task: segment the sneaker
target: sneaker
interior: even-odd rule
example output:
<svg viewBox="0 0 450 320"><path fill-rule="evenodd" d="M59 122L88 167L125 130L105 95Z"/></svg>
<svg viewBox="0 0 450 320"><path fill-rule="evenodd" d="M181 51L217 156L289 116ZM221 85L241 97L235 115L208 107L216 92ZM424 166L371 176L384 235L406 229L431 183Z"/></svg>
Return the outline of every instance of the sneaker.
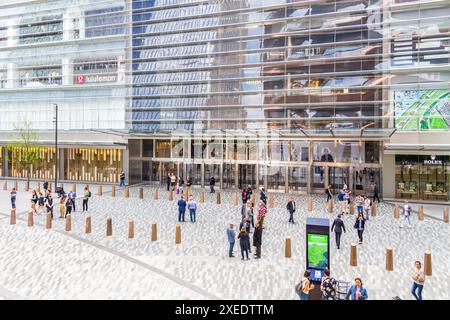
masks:
<svg viewBox="0 0 450 320"><path fill-rule="evenodd" d="M241 260L244 260L244 258L241 258Z"/></svg>

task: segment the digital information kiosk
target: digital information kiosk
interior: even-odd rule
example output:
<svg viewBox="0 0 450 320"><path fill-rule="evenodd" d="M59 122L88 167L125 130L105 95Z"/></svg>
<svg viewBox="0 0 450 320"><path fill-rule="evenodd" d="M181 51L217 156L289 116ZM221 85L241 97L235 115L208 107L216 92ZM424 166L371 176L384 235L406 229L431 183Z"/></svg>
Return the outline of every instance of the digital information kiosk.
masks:
<svg viewBox="0 0 450 320"><path fill-rule="evenodd" d="M306 231L306 268L311 271L310 281L315 285L315 289L310 292L309 300L320 299L320 285L324 270L330 268L329 263L330 259L329 234L329 219L311 218L307 218Z"/></svg>

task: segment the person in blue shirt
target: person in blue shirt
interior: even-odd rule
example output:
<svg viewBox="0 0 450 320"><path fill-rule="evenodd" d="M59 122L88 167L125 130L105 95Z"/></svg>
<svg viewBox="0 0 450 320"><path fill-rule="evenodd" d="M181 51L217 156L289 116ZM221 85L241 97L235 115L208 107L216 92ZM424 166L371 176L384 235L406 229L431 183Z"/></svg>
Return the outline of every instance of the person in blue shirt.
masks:
<svg viewBox="0 0 450 320"><path fill-rule="evenodd" d="M346 300L367 300L368 296L367 291L363 286L361 278L356 278L355 280L355 284L351 286L346 296Z"/></svg>
<svg viewBox="0 0 450 320"><path fill-rule="evenodd" d="M178 208L179 212L178 221L181 222L185 222L185 212L187 204L182 195L179 201L178 199Z"/></svg>
<svg viewBox="0 0 450 320"><path fill-rule="evenodd" d="M190 196L190 199L188 203L187 204L188 210L189 208L190 218L191 222L196 222L196 215L197 205L192 196Z"/></svg>
<svg viewBox="0 0 450 320"><path fill-rule="evenodd" d="M233 250L235 242L236 234L234 230L234 224L231 223L227 229L227 235L229 246L229 258L234 257L233 252Z"/></svg>
<svg viewBox="0 0 450 320"><path fill-rule="evenodd" d="M341 191L338 194L338 199L340 206L340 213L343 214L345 210L344 194L343 190L339 190Z"/></svg>

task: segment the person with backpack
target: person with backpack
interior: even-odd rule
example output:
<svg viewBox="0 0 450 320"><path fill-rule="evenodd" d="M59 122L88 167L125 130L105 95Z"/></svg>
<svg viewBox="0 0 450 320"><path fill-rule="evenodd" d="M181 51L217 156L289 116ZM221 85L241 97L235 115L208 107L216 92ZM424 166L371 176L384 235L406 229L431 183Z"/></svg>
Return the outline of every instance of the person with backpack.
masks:
<svg viewBox="0 0 450 320"><path fill-rule="evenodd" d="M321 280L320 291L321 289L322 295L322 300L336 300L337 285L337 281L334 278L330 277L330 272L329 268L324 270L324 275Z"/></svg>
<svg viewBox="0 0 450 320"><path fill-rule="evenodd" d="M85 186L83 194L83 204L82 202L83 208L82 212L88 211L88 201L91 196L91 193L87 186Z"/></svg>
<svg viewBox="0 0 450 320"><path fill-rule="evenodd" d="M290 223L295 224L294 220L294 216L293 216L296 210L296 204L292 196L288 198L290 199L289 200L286 207L290 215L289 222Z"/></svg>
<svg viewBox="0 0 450 320"><path fill-rule="evenodd" d="M74 213L76 210L76 192L73 190L71 190L68 195L68 198L71 199L71 203L73 210Z"/></svg>
<svg viewBox="0 0 450 320"><path fill-rule="evenodd" d="M13 187L10 193L11 207L13 209L17 208L16 207L16 198L17 192L15 188Z"/></svg>
<svg viewBox="0 0 450 320"><path fill-rule="evenodd" d="M404 201L403 209L402 214L403 212L403 217L402 221L400 225L400 228L403 228L403 224L407 222L410 229L412 227L410 219L411 211L412 210L410 205L409 204L407 200Z"/></svg>
<svg viewBox="0 0 450 320"><path fill-rule="evenodd" d="M120 187L125 187L126 183L125 185L125 179L126 177L124 171L121 171L120 178Z"/></svg>
<svg viewBox="0 0 450 320"><path fill-rule="evenodd" d="M296 286L296 290L295 290L301 300L308 300L309 298L309 292L314 289L314 285L312 284L311 283L309 278L311 274L310 270L306 270L303 275L302 279L301 280Z"/></svg>
<svg viewBox="0 0 450 320"><path fill-rule="evenodd" d="M45 198L43 193L41 192L39 192L38 199L39 210L40 210L42 214L45 214Z"/></svg>
<svg viewBox="0 0 450 320"><path fill-rule="evenodd" d="M187 207L189 211L190 215L190 218L191 222L196 222L196 215L197 205L192 196L191 195L188 204L187 202Z"/></svg>

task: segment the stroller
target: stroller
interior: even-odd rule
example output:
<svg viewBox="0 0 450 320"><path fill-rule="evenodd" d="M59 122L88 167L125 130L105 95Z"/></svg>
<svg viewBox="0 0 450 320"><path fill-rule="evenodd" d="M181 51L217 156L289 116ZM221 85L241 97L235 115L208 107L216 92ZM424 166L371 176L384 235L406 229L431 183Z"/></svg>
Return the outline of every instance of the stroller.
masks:
<svg viewBox="0 0 450 320"><path fill-rule="evenodd" d="M343 281L341 280L337 280L337 287L336 296L336 300L346 300L346 296L350 286L350 282Z"/></svg>

